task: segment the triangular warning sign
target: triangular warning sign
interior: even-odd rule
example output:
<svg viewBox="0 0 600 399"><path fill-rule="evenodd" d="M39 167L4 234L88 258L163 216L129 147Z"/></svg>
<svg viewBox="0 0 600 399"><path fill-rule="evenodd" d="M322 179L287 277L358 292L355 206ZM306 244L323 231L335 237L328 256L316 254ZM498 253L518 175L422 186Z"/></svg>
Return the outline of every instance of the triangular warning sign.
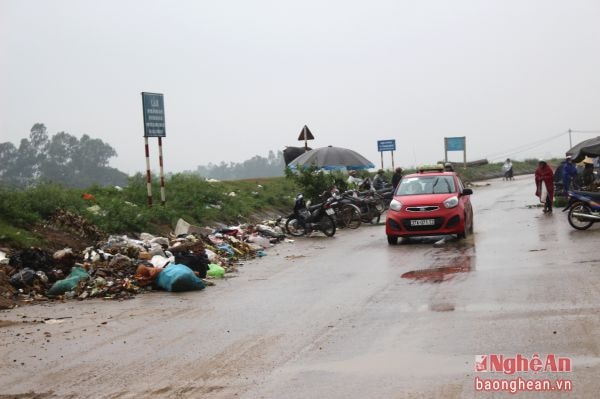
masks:
<svg viewBox="0 0 600 399"><path fill-rule="evenodd" d="M314 136L313 135L307 126L305 125L302 130L298 138L298 141L309 140L314 140Z"/></svg>

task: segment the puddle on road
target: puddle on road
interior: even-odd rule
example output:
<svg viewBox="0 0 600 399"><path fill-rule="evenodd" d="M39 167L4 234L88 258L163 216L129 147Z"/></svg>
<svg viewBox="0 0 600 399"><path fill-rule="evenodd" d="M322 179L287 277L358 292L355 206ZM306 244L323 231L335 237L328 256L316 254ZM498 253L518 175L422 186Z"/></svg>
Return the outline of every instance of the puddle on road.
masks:
<svg viewBox="0 0 600 399"><path fill-rule="evenodd" d="M473 264L472 260L473 256L460 254L461 255L452 256L448 259L441 256L435 263L443 263L446 265L435 267L416 270L407 272L401 275L401 278L410 279L422 282L433 283L439 283L450 280L460 273L466 273L474 270Z"/></svg>

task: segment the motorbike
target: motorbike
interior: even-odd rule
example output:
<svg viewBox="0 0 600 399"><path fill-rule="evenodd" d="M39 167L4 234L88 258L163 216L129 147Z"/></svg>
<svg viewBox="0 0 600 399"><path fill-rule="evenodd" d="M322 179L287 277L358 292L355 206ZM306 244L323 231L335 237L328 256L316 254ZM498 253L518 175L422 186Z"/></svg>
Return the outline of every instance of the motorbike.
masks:
<svg viewBox="0 0 600 399"><path fill-rule="evenodd" d="M298 194L295 201L294 208L294 212L288 216L285 226L287 232L293 236L300 236L307 235L314 231L318 230L330 237L334 235L336 231L336 223L334 218L335 212L334 207L336 204L335 198L331 197L321 203L314 205L305 202L303 194Z"/></svg>
<svg viewBox="0 0 600 399"><path fill-rule="evenodd" d="M333 197L332 207L335 212L335 217L336 225L343 228L355 229L361 226L362 220L362 215L360 209L354 204L352 199L343 194L342 195L336 187L330 192L325 192L319 197L323 200L327 200L330 196Z"/></svg>
<svg viewBox="0 0 600 399"><path fill-rule="evenodd" d="M342 194L344 198L349 199L351 203L358 207L361 213L362 222L375 224L379 223L382 214L385 210L385 201L381 195L374 191L369 190L364 192L352 191L347 191Z"/></svg>
<svg viewBox="0 0 600 399"><path fill-rule="evenodd" d="M570 190L567 192L568 202L563 211L564 212L568 211L568 223L574 228L578 230L585 230L591 227L596 222L600 222L600 192L591 192L574 190Z"/></svg>
<svg viewBox="0 0 600 399"><path fill-rule="evenodd" d="M375 191L375 196L380 199L380 202L384 205L384 209L388 210L389 206L389 205L393 198L394 194L394 189L391 184L387 184L386 187Z"/></svg>

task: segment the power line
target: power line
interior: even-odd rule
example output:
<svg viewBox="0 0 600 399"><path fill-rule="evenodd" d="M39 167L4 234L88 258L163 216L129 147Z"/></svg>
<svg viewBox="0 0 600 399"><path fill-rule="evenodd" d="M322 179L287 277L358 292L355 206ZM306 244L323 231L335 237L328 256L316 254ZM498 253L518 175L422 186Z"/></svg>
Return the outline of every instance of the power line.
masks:
<svg viewBox="0 0 600 399"><path fill-rule="evenodd" d="M568 130L569 136L569 144L571 149L573 147L572 142L572 133L581 133L592 134L596 134L600 133L600 131L596 130L576 130L570 129Z"/></svg>
<svg viewBox="0 0 600 399"><path fill-rule="evenodd" d="M524 152L538 147L551 141L568 134L568 132L561 132L561 133L533 142L521 145L505 151L497 153L494 153L485 157L487 159L498 159L503 158L508 155L512 155Z"/></svg>

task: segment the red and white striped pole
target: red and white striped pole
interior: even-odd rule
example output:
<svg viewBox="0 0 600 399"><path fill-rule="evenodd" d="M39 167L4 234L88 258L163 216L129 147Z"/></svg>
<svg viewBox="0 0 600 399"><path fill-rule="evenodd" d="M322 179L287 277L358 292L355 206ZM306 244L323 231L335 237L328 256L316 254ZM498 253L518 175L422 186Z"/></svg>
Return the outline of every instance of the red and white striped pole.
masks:
<svg viewBox="0 0 600 399"><path fill-rule="evenodd" d="M149 147L148 141L148 137L144 137L145 143L146 168L147 191L148 202L148 206L152 208L152 182L150 166Z"/></svg>
<svg viewBox="0 0 600 399"><path fill-rule="evenodd" d="M160 187L161 201L161 205L164 206L166 202L165 195L164 173L163 163L162 142L162 137L158 137L159 151L159 155L160 177Z"/></svg>

